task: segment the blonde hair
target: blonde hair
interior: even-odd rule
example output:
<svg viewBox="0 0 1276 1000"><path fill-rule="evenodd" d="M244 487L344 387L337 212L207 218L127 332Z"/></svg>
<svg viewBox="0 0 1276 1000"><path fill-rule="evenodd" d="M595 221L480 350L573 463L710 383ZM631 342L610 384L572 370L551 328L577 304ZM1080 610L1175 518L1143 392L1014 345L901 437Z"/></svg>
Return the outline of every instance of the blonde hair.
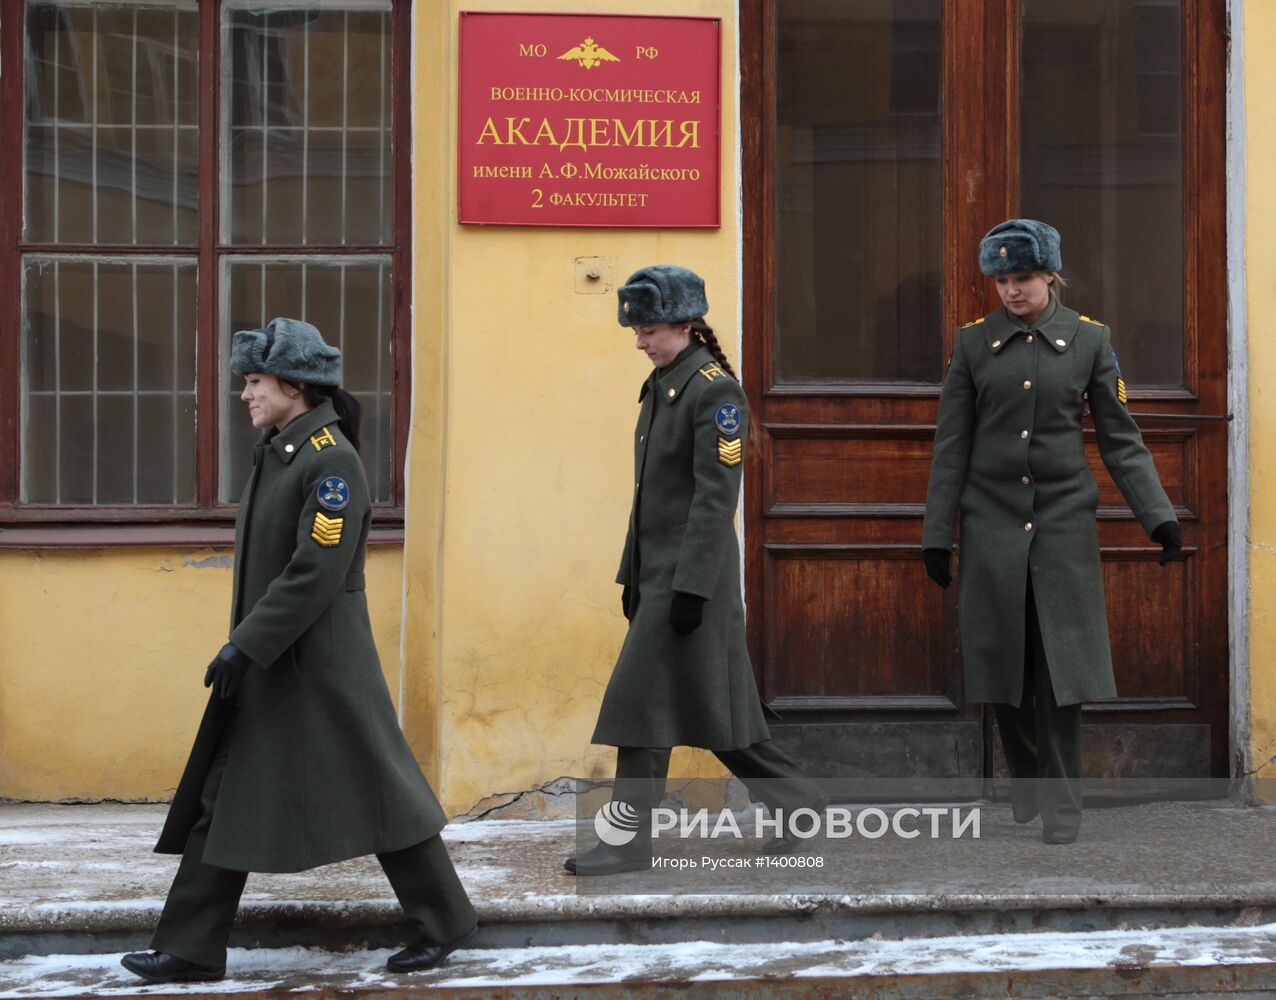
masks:
<svg viewBox="0 0 1276 1000"><path fill-rule="evenodd" d="M1049 287L1049 293L1051 297L1062 303L1063 299L1063 295L1067 288L1067 282L1059 271L1047 272L1042 272L1036 272L1036 275L1046 280Z"/></svg>

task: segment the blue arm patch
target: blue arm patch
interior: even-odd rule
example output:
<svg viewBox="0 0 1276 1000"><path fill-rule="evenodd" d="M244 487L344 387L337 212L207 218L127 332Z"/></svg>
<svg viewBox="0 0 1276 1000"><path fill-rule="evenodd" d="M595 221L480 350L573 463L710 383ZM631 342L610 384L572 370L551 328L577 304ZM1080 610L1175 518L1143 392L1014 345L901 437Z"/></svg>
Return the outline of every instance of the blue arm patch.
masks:
<svg viewBox="0 0 1276 1000"><path fill-rule="evenodd" d="M718 409L715 419L716 426L721 433L731 437L740 431L740 412L734 404L725 404Z"/></svg>
<svg viewBox="0 0 1276 1000"><path fill-rule="evenodd" d="M350 501L350 492L348 484L341 477L331 476L323 478L317 489L317 500L321 508L330 512L336 512L345 509Z"/></svg>

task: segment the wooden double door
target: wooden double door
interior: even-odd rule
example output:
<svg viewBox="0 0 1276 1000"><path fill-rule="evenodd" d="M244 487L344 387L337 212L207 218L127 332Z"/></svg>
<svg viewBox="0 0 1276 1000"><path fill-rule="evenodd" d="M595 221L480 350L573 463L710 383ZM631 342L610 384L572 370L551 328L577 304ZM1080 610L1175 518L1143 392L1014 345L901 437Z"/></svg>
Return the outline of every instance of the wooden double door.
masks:
<svg viewBox="0 0 1276 1000"><path fill-rule="evenodd" d="M1044 218L1061 230L1067 304L1111 326L1130 402L1185 532L1184 560L1163 567L1103 466L1087 419L1087 442L1100 492L1100 533L1118 699L1083 711L1086 774L1134 777L1226 776L1228 763L1226 312L1224 153L1225 0L741 0L741 56L745 183L744 378L757 423L758 450L745 475L745 569L750 647L764 700L783 717L773 732L813 774L831 778L960 779L975 788L1000 770L990 709L964 699L956 586L942 592L924 576L919 545L937 402L956 327L995 308L996 290L977 268L977 243L987 228L1008 217Z"/></svg>

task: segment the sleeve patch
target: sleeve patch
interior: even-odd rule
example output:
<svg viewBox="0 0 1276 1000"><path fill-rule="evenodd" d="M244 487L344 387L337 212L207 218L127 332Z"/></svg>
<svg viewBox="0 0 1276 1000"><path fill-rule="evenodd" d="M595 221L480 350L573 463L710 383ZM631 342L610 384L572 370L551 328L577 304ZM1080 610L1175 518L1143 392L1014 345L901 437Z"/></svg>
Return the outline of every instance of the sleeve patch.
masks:
<svg viewBox="0 0 1276 1000"><path fill-rule="evenodd" d="M1118 401L1123 405L1128 405L1126 386L1119 364L1118 356L1116 352L1113 348L1111 351L1113 363L1117 374L1116 384Z"/></svg>
<svg viewBox="0 0 1276 1000"><path fill-rule="evenodd" d="M725 466L732 467L739 465L742 460L742 440L738 438L732 439L720 437L717 443L719 462Z"/></svg>
<svg viewBox="0 0 1276 1000"><path fill-rule="evenodd" d="M329 518L320 512L316 512L311 534L312 539L322 547L337 547L340 543L342 534L344 518L340 517Z"/></svg>
<svg viewBox="0 0 1276 1000"><path fill-rule="evenodd" d="M728 437L736 435L740 429L740 411L734 404L725 404L718 409L715 418L715 424L720 433Z"/></svg>
<svg viewBox="0 0 1276 1000"><path fill-rule="evenodd" d="M336 476L329 476L320 481L317 490L317 501L322 508L329 512L338 512L345 509L349 505L350 499L350 489L345 480Z"/></svg>

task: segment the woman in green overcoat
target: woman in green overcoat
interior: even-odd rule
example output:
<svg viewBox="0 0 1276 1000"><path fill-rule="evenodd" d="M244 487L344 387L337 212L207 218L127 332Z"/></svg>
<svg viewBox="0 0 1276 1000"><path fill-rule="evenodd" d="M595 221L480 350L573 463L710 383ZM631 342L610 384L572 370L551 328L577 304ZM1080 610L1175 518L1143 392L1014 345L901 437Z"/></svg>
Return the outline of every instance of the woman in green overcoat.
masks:
<svg viewBox="0 0 1276 1000"><path fill-rule="evenodd" d="M639 836L621 850L604 843L565 864L574 875L596 875L650 867L648 815L662 797L672 746L687 745L710 749L746 784L754 798L785 814L819 804L821 793L770 738L746 647L738 542L734 524L749 424L747 399L712 329L703 320L708 307L703 280L688 268L658 264L635 272L618 292L618 323L635 331L635 346L649 357L654 369L640 389L638 422L634 432L634 487L628 530L616 582L622 585L622 608L630 626L603 700L592 742L617 746L615 799L630 804L642 818ZM803 841L787 828L764 848L773 854L797 850Z"/></svg>
<svg viewBox="0 0 1276 1000"><path fill-rule="evenodd" d="M1182 547L1181 530L1135 422L1127 411L1125 387L1108 327L1062 305L1060 234L1046 223L1018 218L995 226L980 243L982 273L994 277L1003 307L959 329L941 395L923 529L923 556L929 577L946 588L955 527L960 519L960 623L968 699L993 703L1012 780L1014 819L1026 823L1040 811L1045 843L1071 843L1076 837L1082 815L1079 788L1081 702L1115 698L1096 518L1099 491L1086 463L1081 420L1088 401L1102 459L1140 524L1162 548L1162 566Z"/></svg>
<svg viewBox="0 0 1276 1000"><path fill-rule="evenodd" d="M377 657L369 621L362 569L372 507L359 452L359 404L340 387L340 355L308 322L279 318L260 330L237 332L230 367L246 381L241 397L261 435L237 516L230 639L210 664L203 683L214 688L156 851L183 856L148 953L125 955L124 967L151 982L213 980L224 974L227 939L248 871L290 872L375 853L418 936L387 962L391 972L433 967L474 931L477 919L439 835L446 819L402 734Z"/></svg>

